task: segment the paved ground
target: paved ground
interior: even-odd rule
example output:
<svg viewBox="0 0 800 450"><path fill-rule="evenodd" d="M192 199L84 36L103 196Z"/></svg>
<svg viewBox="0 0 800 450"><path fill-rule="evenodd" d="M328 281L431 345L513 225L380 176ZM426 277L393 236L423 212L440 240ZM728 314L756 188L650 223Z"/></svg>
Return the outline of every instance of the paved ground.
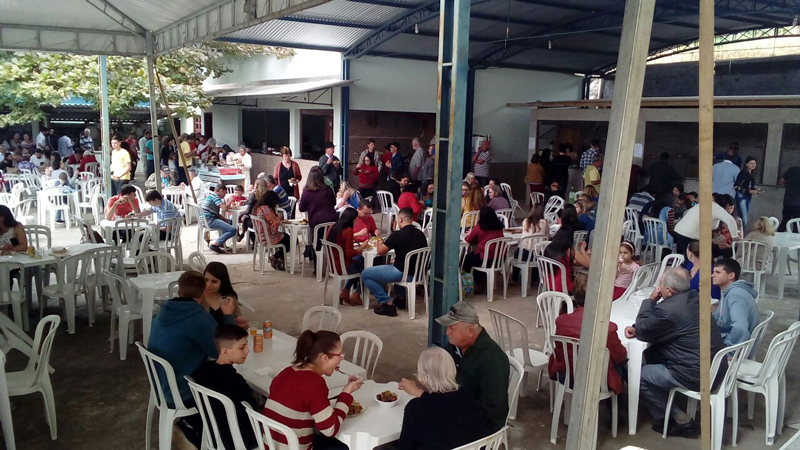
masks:
<svg viewBox="0 0 800 450"><path fill-rule="evenodd" d="M25 450L44 449L143 449L146 406L149 393L141 360L133 345L129 347L127 361L119 361L119 350L109 354L109 313L99 314L94 327L88 327L87 310L79 305L76 335L68 335L62 326L55 343L52 364L56 371L52 376L56 398L59 434L57 441L50 441L41 398L35 394L12 399L17 448ZM269 269L263 276L250 270L251 254L217 256L206 249L205 258L223 261L228 265L238 294L257 309L249 318L258 321L271 318L276 328L294 335L299 335L302 315L307 308L321 304L322 288L306 271L306 277L286 275ZM355 307L342 307L343 319L339 332L364 329L376 333L384 341L384 348L375 376L376 381L392 381L414 373L418 354L426 346L428 318L419 295L418 316L413 322L403 315L393 318L382 317ZM511 423L510 446L515 449L555 449L565 447L567 425L560 425L557 445L549 443L550 417L547 389L521 399L517 420ZM650 429L650 421L642 411L636 436L628 436L626 421L621 421L616 439L604 425L606 413L601 412L598 448L608 450L632 446L655 450L672 450L677 446L688 449L700 448L699 441L674 438L664 440ZM520 319L529 325L531 345L540 349L543 331L533 328L535 308L533 297L520 298L518 285L511 285L508 300L498 294L490 306ZM776 316L759 356L763 357L770 338L796 320L799 304L797 286L789 283L788 297L780 300L770 296L761 300L760 307L774 309ZM740 405L739 447L746 449L766 448L764 438L764 403L757 398L755 419L746 419L746 396L742 395ZM799 358L793 357L788 368L787 417L791 417L800 399L798 392L791 388L798 379ZM60 228L53 234L59 246L78 242L78 229L66 230ZM184 256L195 249L195 228L190 226L184 233ZM485 324L490 324L485 297L478 297L474 301ZM12 353L6 370L18 370L25 366L25 359ZM772 448L778 448L794 433L788 428ZM730 420L726 424L724 447L730 447ZM619 406L624 417L626 401L622 398ZM47 313L59 313L52 302ZM775 292L775 285L769 284L768 292Z"/></svg>

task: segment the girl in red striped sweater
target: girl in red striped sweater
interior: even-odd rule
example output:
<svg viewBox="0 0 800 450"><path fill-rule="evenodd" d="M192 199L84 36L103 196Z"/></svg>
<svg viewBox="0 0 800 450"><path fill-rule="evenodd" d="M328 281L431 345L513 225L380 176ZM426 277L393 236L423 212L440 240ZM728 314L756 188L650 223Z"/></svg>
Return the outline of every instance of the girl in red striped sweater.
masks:
<svg viewBox="0 0 800 450"><path fill-rule="evenodd" d="M343 389L334 406L330 405L328 388L322 375L331 376L344 358L342 343L337 333L326 331L313 332L308 330L303 332L297 342L294 364L280 372L272 382L269 396L263 411L264 415L293 429L298 438L301 450L316 449L347 449L347 447L335 438L353 400L352 393L361 387L364 381L356 377L351 377L349 382ZM272 437L280 450L287 448L285 436L273 432ZM314 433L315 426L319 433Z"/></svg>

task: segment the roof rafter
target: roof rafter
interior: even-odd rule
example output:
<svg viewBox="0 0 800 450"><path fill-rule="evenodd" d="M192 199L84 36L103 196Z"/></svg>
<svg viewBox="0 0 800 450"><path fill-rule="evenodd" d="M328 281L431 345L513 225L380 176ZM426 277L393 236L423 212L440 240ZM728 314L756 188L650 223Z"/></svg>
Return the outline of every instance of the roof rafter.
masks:
<svg viewBox="0 0 800 450"><path fill-rule="evenodd" d="M106 16L125 28L129 29L134 33L144 36L146 30L143 26L126 14L121 11L108 0L84 0Z"/></svg>
<svg viewBox="0 0 800 450"><path fill-rule="evenodd" d="M432 0L423 4L412 10L405 11L397 16L390 22L380 27L358 42L353 45L344 53L344 57L348 59L358 58L381 44L416 25L424 22L433 18L438 17L440 8L440 0Z"/></svg>

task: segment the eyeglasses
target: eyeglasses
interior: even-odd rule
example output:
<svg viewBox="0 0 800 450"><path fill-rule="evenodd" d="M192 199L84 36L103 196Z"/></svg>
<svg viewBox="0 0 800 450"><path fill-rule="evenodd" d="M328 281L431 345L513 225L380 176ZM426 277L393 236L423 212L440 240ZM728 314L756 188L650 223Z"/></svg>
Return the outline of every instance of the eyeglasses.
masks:
<svg viewBox="0 0 800 450"><path fill-rule="evenodd" d="M345 357L345 353L332 353L328 352L327 355L332 356L336 356L344 359Z"/></svg>

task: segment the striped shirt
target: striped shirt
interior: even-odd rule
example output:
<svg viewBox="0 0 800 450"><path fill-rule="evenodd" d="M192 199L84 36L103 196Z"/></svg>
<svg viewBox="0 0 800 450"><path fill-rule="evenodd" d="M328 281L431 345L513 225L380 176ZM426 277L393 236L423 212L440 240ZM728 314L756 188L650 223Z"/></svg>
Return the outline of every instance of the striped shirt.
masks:
<svg viewBox="0 0 800 450"><path fill-rule="evenodd" d="M489 150L483 152L478 156L474 165L474 175L478 177L489 177L489 173L490 163L492 158L491 154Z"/></svg>
<svg viewBox="0 0 800 450"><path fill-rule="evenodd" d="M298 370L290 366L281 371L273 380L270 389L270 394L263 411L265 416L293 429L298 438L301 450L307 450L312 448L313 442L314 428L324 435L330 437L335 437L347 414L349 407L353 400L351 395L343 392L339 394L337 402L332 406L328 399L329 390L322 376L307 370ZM284 436L273 432L272 437L276 442L278 450L288 449L287 442Z"/></svg>
<svg viewBox="0 0 800 450"><path fill-rule="evenodd" d="M201 204L206 220L211 220L218 219L220 214L220 207L223 203L223 201L215 192L210 192Z"/></svg>
<svg viewBox="0 0 800 450"><path fill-rule="evenodd" d="M647 192L639 192L632 196L629 202L628 207L635 209L641 214L643 208L649 203L654 202L654 197Z"/></svg>
<svg viewBox="0 0 800 450"><path fill-rule="evenodd" d="M160 206L151 206L151 210L155 213L158 220L161 221L171 219L177 217L181 217L181 213L173 203L167 199L163 199Z"/></svg>

